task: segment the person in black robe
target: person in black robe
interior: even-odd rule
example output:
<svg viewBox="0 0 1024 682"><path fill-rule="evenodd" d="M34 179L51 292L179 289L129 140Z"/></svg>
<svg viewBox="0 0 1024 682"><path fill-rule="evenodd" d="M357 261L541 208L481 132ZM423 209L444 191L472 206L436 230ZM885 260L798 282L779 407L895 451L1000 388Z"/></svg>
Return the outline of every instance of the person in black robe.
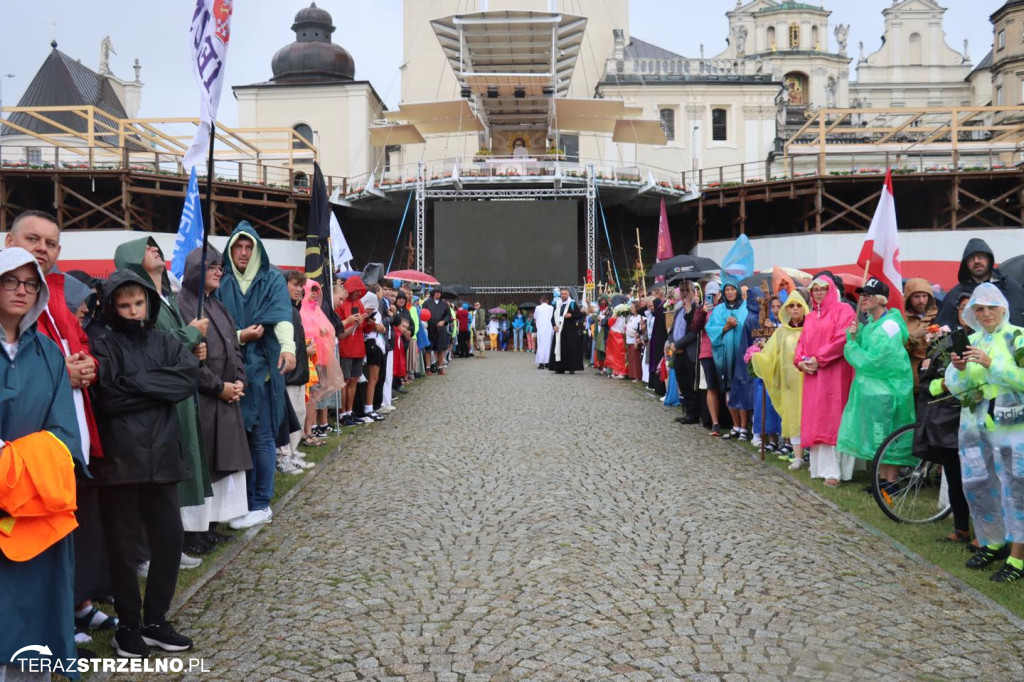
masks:
<svg viewBox="0 0 1024 682"><path fill-rule="evenodd" d="M585 313L576 302L570 298L568 289L561 289L560 299L555 302L553 317L553 326L555 334L555 341L548 367L557 374L564 374L567 370L570 374L583 370L583 352L580 325L585 317Z"/></svg>
<svg viewBox="0 0 1024 682"><path fill-rule="evenodd" d="M649 375L648 386L655 391L657 395L664 396L666 392L665 382L661 378L658 368L664 356L664 351L667 338L667 330L662 289L658 288L653 290L653 297L650 302L650 307L653 314L653 327L650 339L649 354Z"/></svg>

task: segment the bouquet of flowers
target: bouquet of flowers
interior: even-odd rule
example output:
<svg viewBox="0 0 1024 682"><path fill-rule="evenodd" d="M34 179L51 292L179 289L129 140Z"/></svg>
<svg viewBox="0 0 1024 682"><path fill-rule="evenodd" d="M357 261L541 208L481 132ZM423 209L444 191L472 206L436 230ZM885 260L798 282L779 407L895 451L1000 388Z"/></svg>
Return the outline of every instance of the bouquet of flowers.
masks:
<svg viewBox="0 0 1024 682"><path fill-rule="evenodd" d="M753 356L762 351L762 347L759 343L754 343L746 349L743 358L747 366L747 371L750 376L756 378L757 376L753 366L752 360Z"/></svg>

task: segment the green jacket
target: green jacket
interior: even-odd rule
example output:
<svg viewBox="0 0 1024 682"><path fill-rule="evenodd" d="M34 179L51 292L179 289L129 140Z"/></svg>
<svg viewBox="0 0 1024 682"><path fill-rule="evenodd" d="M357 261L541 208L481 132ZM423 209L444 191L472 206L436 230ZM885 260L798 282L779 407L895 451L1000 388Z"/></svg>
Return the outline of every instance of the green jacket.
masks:
<svg viewBox="0 0 1024 682"><path fill-rule="evenodd" d="M1024 329L1004 322L991 335L979 330L970 336L970 344L984 351L991 359L991 366L987 369L981 365L973 362L967 364L964 371L959 371L950 362L945 375L946 384L950 392L964 399L970 398L961 415L961 431L973 428L993 434L1010 435L1024 433L1024 368L1018 367L1014 357L1015 352L1024 353Z"/></svg>
<svg viewBox="0 0 1024 682"><path fill-rule="evenodd" d="M202 505L205 498L213 495L211 481L203 450L198 413L193 396L176 404L176 411L181 432L182 446L192 477L178 483L179 507ZM196 328L188 326L182 318L178 309L177 296L171 292L168 276L164 273L161 292L162 300L155 327L170 334L191 351L202 341L202 335ZM115 252L115 268L131 270L147 281L152 281L142 265L146 248L151 238L144 237L120 245Z"/></svg>
<svg viewBox="0 0 1024 682"><path fill-rule="evenodd" d="M856 334L848 333L843 355L855 372L847 404L843 412L837 442L837 451L865 460L872 460L883 440L896 429L915 422L915 413L912 370L905 344L909 335L904 319L898 310L890 309L878 319L860 325ZM917 463L908 440L905 447L883 463L908 466Z"/></svg>

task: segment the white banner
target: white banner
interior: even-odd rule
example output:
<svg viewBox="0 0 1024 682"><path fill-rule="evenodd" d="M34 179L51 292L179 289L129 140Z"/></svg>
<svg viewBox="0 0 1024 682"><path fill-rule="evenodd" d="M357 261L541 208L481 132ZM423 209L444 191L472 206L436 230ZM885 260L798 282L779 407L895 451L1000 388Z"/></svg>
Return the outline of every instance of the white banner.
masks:
<svg viewBox="0 0 1024 682"><path fill-rule="evenodd" d="M337 218L332 209L330 212L330 227L332 258L333 266L336 271L346 271L351 269L351 261L353 257L352 253L343 234Z"/></svg>
<svg viewBox="0 0 1024 682"><path fill-rule="evenodd" d="M227 49L230 36L230 24L234 0L197 0L190 32L190 45L193 71L200 89L200 123L192 143L183 160L184 169L189 172L192 167L205 160L209 151L209 140L211 128L216 118L225 72Z"/></svg>

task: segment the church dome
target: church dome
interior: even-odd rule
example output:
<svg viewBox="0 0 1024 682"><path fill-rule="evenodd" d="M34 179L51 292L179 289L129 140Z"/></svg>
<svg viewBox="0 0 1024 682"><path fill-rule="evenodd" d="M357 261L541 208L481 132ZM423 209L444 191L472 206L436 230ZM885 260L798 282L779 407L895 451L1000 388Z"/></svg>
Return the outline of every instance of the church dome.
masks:
<svg viewBox="0 0 1024 682"><path fill-rule="evenodd" d="M295 16L292 28L296 35L296 41L278 50L272 60L273 82L300 83L331 82L354 79L355 69L354 60L344 48L331 42L331 36L335 29L331 16L327 11L317 7L314 1L309 7L301 9Z"/></svg>

